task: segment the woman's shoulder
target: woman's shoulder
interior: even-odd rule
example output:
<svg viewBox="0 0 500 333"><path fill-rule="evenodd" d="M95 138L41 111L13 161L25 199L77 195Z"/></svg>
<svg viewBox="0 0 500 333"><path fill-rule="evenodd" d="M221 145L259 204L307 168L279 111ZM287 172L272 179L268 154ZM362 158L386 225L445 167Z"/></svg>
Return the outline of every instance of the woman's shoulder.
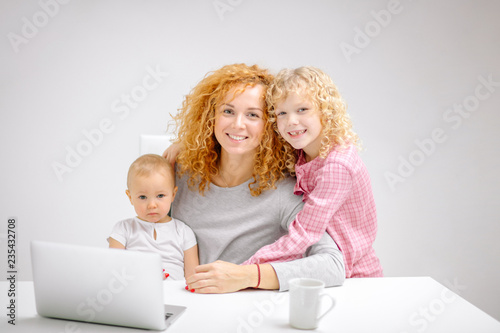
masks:
<svg viewBox="0 0 500 333"><path fill-rule="evenodd" d="M284 178L277 182L276 187L277 188L279 192L288 192L292 191L293 194L293 189L296 183L296 179L294 176L288 175L284 177Z"/></svg>
<svg viewBox="0 0 500 333"><path fill-rule="evenodd" d="M279 202L283 200L290 200L290 198L295 196L294 193L294 189L296 182L296 178L292 176L288 175L275 183L275 188L268 189L264 191L258 196L253 198L257 199L256 200L268 202Z"/></svg>

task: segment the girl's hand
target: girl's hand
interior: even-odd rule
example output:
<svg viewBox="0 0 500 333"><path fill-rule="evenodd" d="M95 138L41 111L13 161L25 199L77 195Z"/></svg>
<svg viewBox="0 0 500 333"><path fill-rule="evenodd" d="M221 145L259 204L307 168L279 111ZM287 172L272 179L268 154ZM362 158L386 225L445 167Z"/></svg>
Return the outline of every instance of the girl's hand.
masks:
<svg viewBox="0 0 500 333"><path fill-rule="evenodd" d="M257 285L258 275L256 265L238 265L222 261L221 260L212 263L198 266L195 269L195 273L186 279L187 289L199 293L224 293L233 292L250 287L253 287Z"/></svg>
<svg viewBox="0 0 500 333"><path fill-rule="evenodd" d="M166 160L174 166L176 159L182 148L181 144L177 143L172 143L163 153L162 155Z"/></svg>

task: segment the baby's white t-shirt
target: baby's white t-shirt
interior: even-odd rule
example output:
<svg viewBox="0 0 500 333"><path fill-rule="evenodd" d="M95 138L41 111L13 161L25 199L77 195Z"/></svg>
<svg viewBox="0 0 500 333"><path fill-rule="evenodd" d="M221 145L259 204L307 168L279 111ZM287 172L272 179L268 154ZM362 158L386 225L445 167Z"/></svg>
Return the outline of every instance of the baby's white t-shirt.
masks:
<svg viewBox="0 0 500 333"><path fill-rule="evenodd" d="M143 221L136 217L120 221L115 225L110 235L110 237L124 245L127 250L131 250L147 252L155 252L160 254L162 259L163 268L170 276L168 277L176 280L180 280L184 279L184 251L189 249L197 244L196 238L192 229L180 220L174 219L165 223L154 223ZM156 240L154 237L154 232L156 228Z"/></svg>

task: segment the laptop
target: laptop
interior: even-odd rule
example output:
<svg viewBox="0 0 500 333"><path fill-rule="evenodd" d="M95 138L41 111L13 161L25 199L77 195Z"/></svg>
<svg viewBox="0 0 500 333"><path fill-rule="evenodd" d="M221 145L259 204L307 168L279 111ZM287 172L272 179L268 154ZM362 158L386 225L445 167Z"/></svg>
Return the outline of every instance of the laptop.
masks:
<svg viewBox="0 0 500 333"><path fill-rule="evenodd" d="M186 306L165 305L163 298L163 282L160 254L143 252L65 244L41 241L31 241L31 253L36 307L38 314L45 317L154 330L164 330L174 322L184 311Z"/></svg>

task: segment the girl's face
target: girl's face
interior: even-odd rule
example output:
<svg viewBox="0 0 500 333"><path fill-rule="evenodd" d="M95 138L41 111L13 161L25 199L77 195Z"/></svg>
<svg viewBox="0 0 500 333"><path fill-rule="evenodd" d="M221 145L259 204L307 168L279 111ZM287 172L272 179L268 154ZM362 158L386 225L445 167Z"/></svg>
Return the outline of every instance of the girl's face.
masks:
<svg viewBox="0 0 500 333"><path fill-rule="evenodd" d="M307 99L296 93L290 93L286 99L276 105L275 110L277 121L277 127L282 137L296 149L302 149L306 155L306 160L310 161L319 155L319 151L321 146L321 134L322 130L321 117L319 110Z"/></svg>
<svg viewBox="0 0 500 333"><path fill-rule="evenodd" d="M237 155L241 155L254 154L261 141L264 130L265 122L263 118L264 115L263 86L258 84L256 86L247 88L233 99L235 90L241 89L243 86L237 86L228 92L222 104L216 111L214 132L217 140L225 153Z"/></svg>

